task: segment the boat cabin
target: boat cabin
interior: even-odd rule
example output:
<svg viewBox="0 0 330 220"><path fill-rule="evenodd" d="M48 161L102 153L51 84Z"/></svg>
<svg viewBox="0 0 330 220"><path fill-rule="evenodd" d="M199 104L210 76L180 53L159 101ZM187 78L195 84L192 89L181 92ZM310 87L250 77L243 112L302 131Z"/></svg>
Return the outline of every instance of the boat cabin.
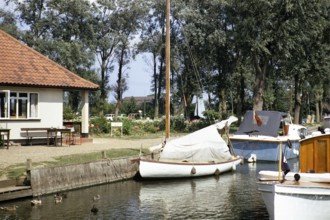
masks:
<svg viewBox="0 0 330 220"><path fill-rule="evenodd" d="M297 138L303 138L305 135L307 130L304 126L292 124L291 116L287 113L275 111L247 111L244 116L244 118L237 132L235 132L235 135L263 136L269 136L273 137L282 136L289 136Z"/></svg>
<svg viewBox="0 0 330 220"><path fill-rule="evenodd" d="M326 135L321 135L314 137L304 139L300 141L300 173L330 173L330 134L324 134Z"/></svg>

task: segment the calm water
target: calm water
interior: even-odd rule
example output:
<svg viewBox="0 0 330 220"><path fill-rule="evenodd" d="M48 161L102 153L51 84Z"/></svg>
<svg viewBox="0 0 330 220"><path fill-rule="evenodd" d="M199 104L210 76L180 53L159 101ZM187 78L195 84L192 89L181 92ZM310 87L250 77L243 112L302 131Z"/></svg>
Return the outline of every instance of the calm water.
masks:
<svg viewBox="0 0 330 220"><path fill-rule="evenodd" d="M31 199L27 199L4 203L0 203L0 206L8 206L14 204L18 206L17 210L14 212L0 210L0 219L29 219L33 220L46 219L135 219L247 219L268 219L268 214L260 194L257 190L257 174L259 170L268 169L273 170L277 170L277 164L273 163L268 163L246 164L239 166L235 172L223 174L218 177L210 177L194 179L153 181L128 181L103 185L71 191L67 192L67 197L61 204L55 204L53 195L42 196L42 205L38 207L33 207L29 204ZM92 214L90 210L94 204L100 210L96 215ZM291 165L291 170L295 170L297 166L295 161L290 161ZM96 195L101 195L99 200L92 199Z"/></svg>

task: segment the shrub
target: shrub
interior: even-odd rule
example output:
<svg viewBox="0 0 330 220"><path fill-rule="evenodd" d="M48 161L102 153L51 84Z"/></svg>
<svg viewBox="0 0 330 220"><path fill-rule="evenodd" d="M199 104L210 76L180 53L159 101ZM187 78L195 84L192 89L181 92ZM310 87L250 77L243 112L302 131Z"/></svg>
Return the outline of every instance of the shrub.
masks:
<svg viewBox="0 0 330 220"><path fill-rule="evenodd" d="M93 134L109 133L110 131L110 124L109 122L105 117L101 116L102 117L97 117L90 119L90 133Z"/></svg>
<svg viewBox="0 0 330 220"><path fill-rule="evenodd" d="M142 126L144 131L147 133L155 133L159 131L160 131L159 125L158 127L157 124L159 123L150 122L146 122L141 124L144 126Z"/></svg>
<svg viewBox="0 0 330 220"><path fill-rule="evenodd" d="M187 126L187 127L186 131L189 132L193 132L208 126L210 125L209 120L202 119L200 120L188 123Z"/></svg>
<svg viewBox="0 0 330 220"><path fill-rule="evenodd" d="M219 112L216 111L212 109L210 110L208 110L204 112L205 119L206 118L212 120L216 120L220 119L220 115Z"/></svg>
<svg viewBox="0 0 330 220"><path fill-rule="evenodd" d="M123 134L126 135L130 135L132 131L133 123L132 121L127 118L122 118L121 120L123 123Z"/></svg>
<svg viewBox="0 0 330 220"><path fill-rule="evenodd" d="M182 132L186 130L186 125L185 121L183 117L172 117L171 120L170 125L172 130L176 131L177 132Z"/></svg>
<svg viewBox="0 0 330 220"><path fill-rule="evenodd" d="M121 118L116 122L123 122L123 135L144 135L148 133L155 133L165 131L165 119L159 120L147 121L133 120L126 118ZM210 124L209 120L203 119L197 121L191 122L186 121L181 117L171 117L171 132L175 133L176 132L193 132L209 125ZM102 116L103 117L97 117L90 120L90 133L95 135L104 134L109 134L111 130L111 124L106 118ZM114 129L112 133L114 137L115 136L121 136L121 129Z"/></svg>
<svg viewBox="0 0 330 220"><path fill-rule="evenodd" d="M158 124L158 125L160 129L160 130L165 131L165 118L162 119L157 121L154 121L154 123Z"/></svg>
<svg viewBox="0 0 330 220"><path fill-rule="evenodd" d="M75 119L76 115L70 106L66 105L64 105L63 112L63 119L66 120L71 120Z"/></svg>

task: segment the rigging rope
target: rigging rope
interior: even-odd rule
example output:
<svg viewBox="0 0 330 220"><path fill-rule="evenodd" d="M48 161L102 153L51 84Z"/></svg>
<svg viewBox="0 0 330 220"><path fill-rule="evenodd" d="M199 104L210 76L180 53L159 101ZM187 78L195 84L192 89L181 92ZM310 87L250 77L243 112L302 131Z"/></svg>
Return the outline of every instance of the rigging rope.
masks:
<svg viewBox="0 0 330 220"><path fill-rule="evenodd" d="M185 37L184 38L186 43L189 56L192 62L193 71L195 75L197 81L200 88L200 91L202 95L204 90L204 89L201 78L199 74L199 73L194 57L189 44ZM207 117L210 124L211 124L211 119L209 114L208 111L206 111ZM210 104L211 103L207 102L207 110L211 109L210 108ZM197 94L196 97L196 105L198 100L197 99ZM214 121L215 121L214 117L213 120ZM185 34L183 35L185 36Z"/></svg>
<svg viewBox="0 0 330 220"><path fill-rule="evenodd" d="M196 78L201 91L202 93L204 89L203 86L202 81L198 73L198 71L195 60L192 53L191 49L188 43L186 43L187 45L188 53L192 61L192 65L195 75Z"/></svg>

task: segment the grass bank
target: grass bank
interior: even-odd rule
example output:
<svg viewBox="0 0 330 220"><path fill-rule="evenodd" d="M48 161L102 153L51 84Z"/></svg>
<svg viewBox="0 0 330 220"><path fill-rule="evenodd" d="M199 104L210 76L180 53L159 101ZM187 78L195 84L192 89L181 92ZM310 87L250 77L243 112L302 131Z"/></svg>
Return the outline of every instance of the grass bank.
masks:
<svg viewBox="0 0 330 220"><path fill-rule="evenodd" d="M94 153L77 154L55 157L53 161L33 162L32 167L45 167L60 166L74 164L78 164L105 159L103 156L102 152L92 152ZM2 170L0 170L0 176L6 176L6 179L11 179L16 180L14 179L24 178L26 175L26 163L20 163L13 165L9 166ZM111 159L124 157L139 156L141 151L138 149L132 149L126 148L124 149L112 149L104 151L107 159ZM142 154L145 154L149 153L149 149L142 149Z"/></svg>

